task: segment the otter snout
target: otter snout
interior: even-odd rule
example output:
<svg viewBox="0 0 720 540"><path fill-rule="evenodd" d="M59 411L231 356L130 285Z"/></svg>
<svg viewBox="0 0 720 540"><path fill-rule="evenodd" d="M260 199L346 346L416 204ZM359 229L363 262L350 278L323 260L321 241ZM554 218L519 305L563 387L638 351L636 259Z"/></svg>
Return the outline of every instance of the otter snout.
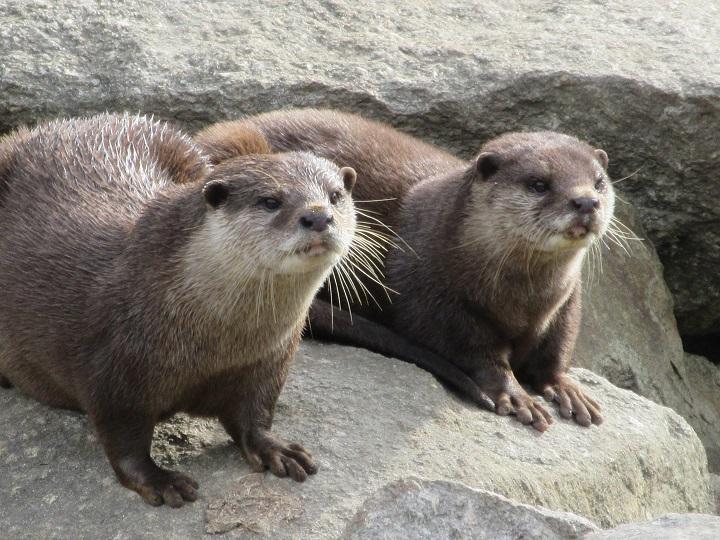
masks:
<svg viewBox="0 0 720 540"><path fill-rule="evenodd" d="M320 232L327 230L328 226L333 222L334 218L331 212L325 209L312 209L302 215L301 216L299 222L302 228L308 229L313 231Z"/></svg>
<svg viewBox="0 0 720 540"><path fill-rule="evenodd" d="M572 208L576 211L581 214L588 214L593 212L599 208L600 202L598 198L594 197L578 197L571 199L570 204Z"/></svg>

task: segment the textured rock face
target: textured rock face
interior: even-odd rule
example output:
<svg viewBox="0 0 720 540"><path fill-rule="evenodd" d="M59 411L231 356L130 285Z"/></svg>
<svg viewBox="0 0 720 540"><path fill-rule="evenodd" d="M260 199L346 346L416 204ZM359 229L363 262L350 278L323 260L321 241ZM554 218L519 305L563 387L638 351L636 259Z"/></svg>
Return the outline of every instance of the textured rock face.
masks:
<svg viewBox="0 0 720 540"><path fill-rule="evenodd" d="M689 514L685 515L671 514L649 522L628 524L610 530L591 533L586 536L586 540L650 540L654 539L673 540L716 540L720 535L720 517L700 514Z"/></svg>
<svg viewBox="0 0 720 540"><path fill-rule="evenodd" d="M576 513L605 527L674 512L709 512L712 504L704 449L692 429L680 416L633 393L616 388L597 375L582 369L572 373L604 407L606 421L602 426L586 429L558 417L548 433L540 434L507 417L499 417L458 400L439 385L432 376L414 366L355 349L306 342L301 349L278 407L275 425L276 433L301 442L312 451L322 469L304 484L250 473L218 423L179 417L156 431L154 455L160 462L193 475L201 484L201 500L181 510L149 508L136 494L119 486L85 417L40 406L11 390L0 391L0 528L7 537L43 536L77 537L80 530L87 537L195 537L212 533L244 534L253 531L270 538L337 538L368 498L387 485L407 477L460 482L472 488L487 489L520 502Z"/></svg>
<svg viewBox="0 0 720 540"><path fill-rule="evenodd" d="M715 143L720 116L720 64L713 60L720 30L720 7L700 0L662 6L651 0L585 3L529 2L523 0L474 2L418 0L404 7L376 0L361 3L311 1L269 7L263 3L182 2L89 0L24 2L9 0L0 4L0 130L60 114L75 114L124 109L153 112L194 129L215 120L287 106L334 106L385 119L469 157L487 138L512 129L553 129L573 133L607 149L611 158L611 172L616 179L639 169L637 175L619 185L636 205L663 262L683 334L715 333L720 325L720 187L720 154Z"/></svg>
<svg viewBox="0 0 720 540"><path fill-rule="evenodd" d="M552 511L542 508L519 504L489 491L473 489L458 483L442 481L424 481L416 479L405 479L387 486L368 499L344 532L343 538L350 540L368 540L382 538L386 540L425 539L437 540L463 538L482 540L514 540L520 538L530 540L570 540L584 537L588 533L597 531L597 527L591 522L574 514Z"/></svg>
<svg viewBox="0 0 720 540"><path fill-rule="evenodd" d="M585 294L583 302L583 322L576 352L576 363L604 376L617 386L635 391L678 412L690 423L706 446L711 470L720 472L720 369L702 357L685 355L672 312L672 298L662 277L662 268L654 251L648 243L628 242L628 252L609 241L610 249L603 249L602 264L595 257L588 260L585 269ZM635 215L627 205L620 204L615 214L641 237L646 237Z"/></svg>

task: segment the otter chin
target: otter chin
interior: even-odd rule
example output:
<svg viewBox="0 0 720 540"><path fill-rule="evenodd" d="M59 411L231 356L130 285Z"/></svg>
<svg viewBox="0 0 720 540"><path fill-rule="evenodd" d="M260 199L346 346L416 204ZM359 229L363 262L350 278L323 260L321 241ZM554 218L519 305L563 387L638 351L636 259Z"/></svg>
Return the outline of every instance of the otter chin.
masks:
<svg viewBox="0 0 720 540"><path fill-rule="evenodd" d="M331 237L302 244L284 256L280 264L276 269L276 273L285 274L301 273L315 270L322 267L332 266L340 261L349 252L349 245L342 239Z"/></svg>

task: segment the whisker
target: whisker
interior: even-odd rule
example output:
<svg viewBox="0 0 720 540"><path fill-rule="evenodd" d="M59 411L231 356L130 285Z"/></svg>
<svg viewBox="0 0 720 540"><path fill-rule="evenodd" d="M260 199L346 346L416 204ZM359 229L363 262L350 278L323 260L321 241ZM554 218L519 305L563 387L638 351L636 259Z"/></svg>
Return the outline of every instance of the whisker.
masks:
<svg viewBox="0 0 720 540"><path fill-rule="evenodd" d="M611 184L614 185L624 181L634 176L644 168L644 166L641 166L633 172L626 176L617 180L611 181Z"/></svg>
<svg viewBox="0 0 720 540"><path fill-rule="evenodd" d="M366 218L370 219L389 231L393 236L397 238L413 253L415 253L414 249L395 231L391 228L378 219L370 215L364 213L363 211L356 209L356 212L360 215Z"/></svg>

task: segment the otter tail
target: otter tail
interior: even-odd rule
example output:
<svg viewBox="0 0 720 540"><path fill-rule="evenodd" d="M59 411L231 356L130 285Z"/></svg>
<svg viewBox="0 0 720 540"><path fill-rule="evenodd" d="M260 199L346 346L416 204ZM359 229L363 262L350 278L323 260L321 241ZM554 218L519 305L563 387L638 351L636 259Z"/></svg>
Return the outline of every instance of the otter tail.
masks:
<svg viewBox="0 0 720 540"><path fill-rule="evenodd" d="M212 125L197 133L194 138L196 142L209 158L212 164L217 164L230 158L252 154L272 154L271 146L263 134L253 126L242 121L231 121Z"/></svg>

